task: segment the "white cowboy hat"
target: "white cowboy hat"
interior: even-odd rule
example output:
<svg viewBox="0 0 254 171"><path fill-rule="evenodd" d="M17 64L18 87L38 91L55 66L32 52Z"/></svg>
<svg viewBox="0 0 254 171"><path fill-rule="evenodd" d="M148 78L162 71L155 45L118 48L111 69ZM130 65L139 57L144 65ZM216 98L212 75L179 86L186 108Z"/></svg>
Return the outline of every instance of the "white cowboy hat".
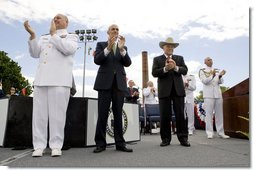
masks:
<svg viewBox="0 0 254 171"><path fill-rule="evenodd" d="M160 48L164 49L163 48L163 46L167 44L175 45L174 46L175 49L179 44L180 43L175 43L172 37L168 37L165 41L161 41L159 44Z"/></svg>

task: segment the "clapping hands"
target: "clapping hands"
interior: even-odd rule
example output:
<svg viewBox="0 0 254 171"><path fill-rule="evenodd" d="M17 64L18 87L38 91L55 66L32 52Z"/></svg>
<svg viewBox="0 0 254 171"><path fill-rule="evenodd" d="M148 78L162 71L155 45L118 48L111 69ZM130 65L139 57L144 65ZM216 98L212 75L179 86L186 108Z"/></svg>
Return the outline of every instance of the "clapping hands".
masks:
<svg viewBox="0 0 254 171"><path fill-rule="evenodd" d="M118 47L120 50L121 51L125 50L124 49L125 41L125 37L124 37L120 35L119 36L118 43Z"/></svg>
<svg viewBox="0 0 254 171"><path fill-rule="evenodd" d="M172 59L168 59L170 60L166 60L165 67L166 70L168 71L175 68L176 66L176 64L174 60Z"/></svg>
<svg viewBox="0 0 254 171"><path fill-rule="evenodd" d="M221 76L225 75L226 71L224 70L222 70L219 75L220 76Z"/></svg>
<svg viewBox="0 0 254 171"><path fill-rule="evenodd" d="M112 49L114 44L115 44L115 43L117 39L118 49L119 47L120 51L123 51L124 50L125 42L125 37L120 35L117 37L109 37L108 42L108 44L107 49L110 50Z"/></svg>
<svg viewBox="0 0 254 171"><path fill-rule="evenodd" d="M135 91L134 93L133 91L132 97L137 96L138 97L139 96L139 92Z"/></svg>

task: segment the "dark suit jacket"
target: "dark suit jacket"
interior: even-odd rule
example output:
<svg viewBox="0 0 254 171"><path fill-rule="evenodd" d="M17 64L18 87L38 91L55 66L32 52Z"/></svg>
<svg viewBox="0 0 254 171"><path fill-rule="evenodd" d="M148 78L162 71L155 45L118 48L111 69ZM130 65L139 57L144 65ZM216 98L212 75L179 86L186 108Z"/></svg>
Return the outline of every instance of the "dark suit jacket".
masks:
<svg viewBox="0 0 254 171"><path fill-rule="evenodd" d="M4 97L5 95L4 96L4 92L1 88L0 93L0 98Z"/></svg>
<svg viewBox="0 0 254 171"><path fill-rule="evenodd" d="M129 87L127 88L128 90L128 92L126 96L126 100L124 101L131 103L137 103L137 98L138 100L139 96L133 96L133 98ZM133 88L133 94L135 92L139 92L137 88Z"/></svg>
<svg viewBox="0 0 254 171"><path fill-rule="evenodd" d="M159 98L168 97L170 94L172 88L173 82L176 90L176 94L179 96L185 96L184 84L183 83L182 75L186 75L188 70L187 66L185 64L183 57L178 55L173 55L172 58L176 63L176 64L179 68L179 71L177 72L173 70L171 70L166 73L164 73L163 69L165 66L166 56L164 55L160 55L162 56L155 57L153 61L152 74L154 77L158 77L158 96Z"/></svg>
<svg viewBox="0 0 254 171"><path fill-rule="evenodd" d="M104 54L104 49L107 47L108 43L106 42L98 42L96 48L95 54L94 61L95 64L100 65L95 82L94 87L95 90L107 90L111 89L113 83L114 77L115 75L116 77L116 81L118 89L122 91L127 91L126 77L126 73L124 67L127 67L131 65L131 60L127 52L124 58L120 53L120 51L118 47L117 47L115 56L112 50L106 57ZM127 51L127 47L124 47L126 51Z"/></svg>

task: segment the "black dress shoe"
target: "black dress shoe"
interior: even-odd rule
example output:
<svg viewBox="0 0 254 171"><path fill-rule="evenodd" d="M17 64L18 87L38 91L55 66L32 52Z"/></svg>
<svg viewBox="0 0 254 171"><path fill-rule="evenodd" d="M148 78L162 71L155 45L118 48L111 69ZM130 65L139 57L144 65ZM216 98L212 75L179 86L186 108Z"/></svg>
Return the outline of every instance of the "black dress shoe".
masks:
<svg viewBox="0 0 254 171"><path fill-rule="evenodd" d="M170 142L165 140L163 140L160 144L161 147L170 145Z"/></svg>
<svg viewBox="0 0 254 171"><path fill-rule="evenodd" d="M116 146L116 150L118 151L129 152L133 152L133 150L129 148L128 148L125 146Z"/></svg>
<svg viewBox="0 0 254 171"><path fill-rule="evenodd" d="M64 145L62 148L62 150L68 150L72 147L69 145Z"/></svg>
<svg viewBox="0 0 254 171"><path fill-rule="evenodd" d="M189 142L187 141L184 141L180 142L181 145L186 147L190 147L191 146Z"/></svg>
<svg viewBox="0 0 254 171"><path fill-rule="evenodd" d="M106 150L106 148L104 147L96 147L93 152L95 153L99 153Z"/></svg>
<svg viewBox="0 0 254 171"><path fill-rule="evenodd" d="M17 146L12 149L13 150L24 150L28 148L24 146L23 146Z"/></svg>

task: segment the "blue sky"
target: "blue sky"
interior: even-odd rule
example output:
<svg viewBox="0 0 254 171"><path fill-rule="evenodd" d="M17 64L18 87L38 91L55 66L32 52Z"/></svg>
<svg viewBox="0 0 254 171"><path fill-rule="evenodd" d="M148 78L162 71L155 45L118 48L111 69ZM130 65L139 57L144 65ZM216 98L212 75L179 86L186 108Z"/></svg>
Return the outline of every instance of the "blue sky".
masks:
<svg viewBox="0 0 254 171"><path fill-rule="evenodd" d="M105 1L101 0L45 0L41 1L35 0L0 0L0 49L8 53L8 55L22 67L22 74L32 82L37 68L38 61L29 56L27 40L29 36L23 27L23 23L27 18L37 34L37 37L48 32L51 20L56 14L61 13L66 14L69 18L70 22L68 31L73 32L78 29L97 29L98 41L103 41L107 39L106 31L109 25L116 23L120 29L120 33L126 37L126 44L128 47L128 51L133 63L128 69L126 67L127 77L134 80L139 87L142 87L142 76L141 51L148 51L149 63L149 79L156 82L156 79L152 77L151 72L153 58L163 53L159 46L159 42L165 40L168 36L173 37L175 41L181 43L175 50L175 54L184 56L190 74L195 74L197 82L197 88L195 95L202 89L202 85L198 77L198 70L204 66L203 62L205 57L210 56L214 62L214 67L227 70L223 86L230 87L235 85L249 77L250 70L249 23L249 0L179 0L175 1L171 0L109 0ZM86 55L86 76L85 97L97 97L97 92L92 90L97 71L98 66L93 63L93 57L90 55ZM84 43L79 43L80 47L75 56L75 63L73 71L78 91L76 96L82 96L84 48ZM90 42L87 47L95 48L96 42Z"/></svg>

